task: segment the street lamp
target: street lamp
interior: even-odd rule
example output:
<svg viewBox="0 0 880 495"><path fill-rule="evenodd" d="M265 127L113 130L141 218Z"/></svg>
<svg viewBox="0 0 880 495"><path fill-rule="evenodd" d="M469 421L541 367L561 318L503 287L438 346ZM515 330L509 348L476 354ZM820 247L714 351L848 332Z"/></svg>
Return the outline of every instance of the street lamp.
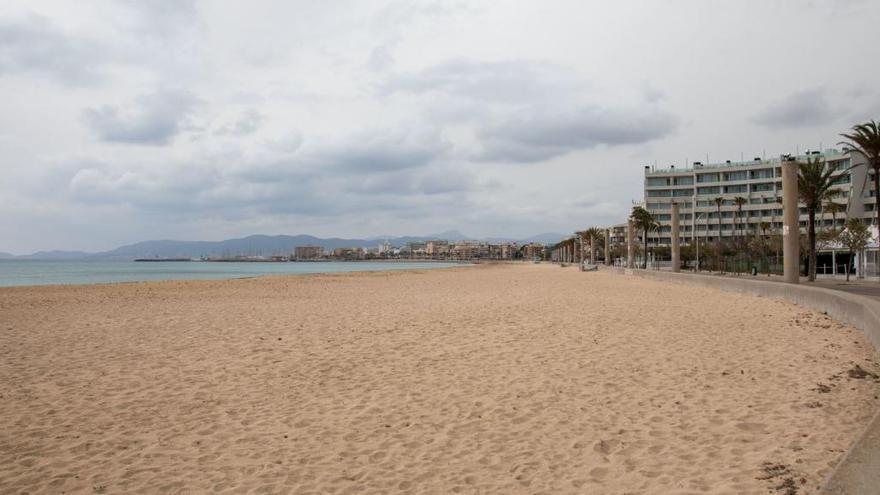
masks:
<svg viewBox="0 0 880 495"><path fill-rule="evenodd" d="M693 223L694 229L693 234L695 245L695 256L696 260L695 267L695 272L699 270L700 263L699 256L699 237L696 232L696 222L701 216L706 214L705 212L697 213L695 210L693 214L694 216ZM707 218L707 224L708 222L708 216Z"/></svg>

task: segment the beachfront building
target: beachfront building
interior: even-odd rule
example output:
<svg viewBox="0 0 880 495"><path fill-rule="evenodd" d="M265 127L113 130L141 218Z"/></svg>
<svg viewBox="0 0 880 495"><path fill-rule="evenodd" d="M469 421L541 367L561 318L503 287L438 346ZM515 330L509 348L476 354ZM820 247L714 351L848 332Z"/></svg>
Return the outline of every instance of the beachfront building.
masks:
<svg viewBox="0 0 880 495"><path fill-rule="evenodd" d="M612 246L625 246L626 242L626 234L627 224L623 223L610 226L610 241Z"/></svg>
<svg viewBox="0 0 880 495"><path fill-rule="evenodd" d="M376 254L379 256L388 256L393 252L393 247L390 242L386 240L387 241L380 242L376 250Z"/></svg>
<svg viewBox="0 0 880 495"><path fill-rule="evenodd" d="M479 241L469 240L459 240L461 241L456 241L450 251L454 259L465 260L470 259L481 258L481 244Z"/></svg>
<svg viewBox="0 0 880 495"><path fill-rule="evenodd" d="M297 260L313 260L322 258L324 254L324 249L320 246L297 246L294 250L294 258Z"/></svg>
<svg viewBox="0 0 880 495"><path fill-rule="evenodd" d="M425 252L428 257L432 259L443 259L448 257L450 249L449 241L445 240L431 240L426 242Z"/></svg>
<svg viewBox="0 0 880 495"><path fill-rule="evenodd" d="M682 244L686 245L696 241L705 242L757 233L763 234L780 232L782 228L781 158L766 159L755 158L751 161L708 163L695 162L690 168L667 168L645 167L644 188L644 205L655 217L662 227L648 236L649 246L669 246L671 242L671 214L673 202L678 204ZM827 209L817 214L817 229L831 227L835 221L838 228L843 226L846 218L860 218L870 225L876 217L872 186L873 174L864 165L864 158L859 154L849 155L833 149L822 152L814 151L795 157L800 161L819 159L834 170L834 186L838 191L833 200L846 208L844 213L833 213ZM800 208L800 223L802 232L806 232L807 213L805 208Z"/></svg>
<svg viewBox="0 0 880 495"><path fill-rule="evenodd" d="M503 243L498 246L499 259L505 260L509 259L513 259L517 257L518 251L518 247L516 243Z"/></svg>
<svg viewBox="0 0 880 495"><path fill-rule="evenodd" d="M412 259L425 259L427 256L427 243L422 241L408 242L405 247L405 252L408 253L408 257Z"/></svg>
<svg viewBox="0 0 880 495"><path fill-rule="evenodd" d="M357 247L348 247L344 248L337 248L333 250L332 257L339 260L359 260L365 258L366 252L363 248Z"/></svg>
<svg viewBox="0 0 880 495"><path fill-rule="evenodd" d="M540 243L533 242L524 245L520 248L520 252L523 258L527 260L543 259L545 249L544 245Z"/></svg>

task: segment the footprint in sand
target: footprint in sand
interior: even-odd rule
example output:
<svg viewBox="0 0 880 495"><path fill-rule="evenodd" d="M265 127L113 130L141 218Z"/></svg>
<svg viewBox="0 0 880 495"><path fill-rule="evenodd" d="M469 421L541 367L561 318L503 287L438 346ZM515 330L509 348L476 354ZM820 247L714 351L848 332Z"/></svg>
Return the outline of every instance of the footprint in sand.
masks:
<svg viewBox="0 0 880 495"><path fill-rule="evenodd" d="M602 481L607 476L608 472L608 468L597 467L592 469L589 473L592 478L596 481Z"/></svg>
<svg viewBox="0 0 880 495"><path fill-rule="evenodd" d="M758 432L762 431L766 428L766 424L746 422L742 422L735 425L739 429L750 432Z"/></svg>
<svg viewBox="0 0 880 495"><path fill-rule="evenodd" d="M620 442L616 440L601 440L594 445L594 451L604 455L607 455L613 452Z"/></svg>

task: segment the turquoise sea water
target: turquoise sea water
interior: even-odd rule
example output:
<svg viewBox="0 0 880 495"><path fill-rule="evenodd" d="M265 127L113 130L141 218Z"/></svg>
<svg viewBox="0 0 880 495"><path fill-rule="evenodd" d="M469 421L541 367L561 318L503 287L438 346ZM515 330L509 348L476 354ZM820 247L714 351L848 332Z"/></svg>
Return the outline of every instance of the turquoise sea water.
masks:
<svg viewBox="0 0 880 495"><path fill-rule="evenodd" d="M424 262L290 262L272 263L250 262L139 262L117 261L58 261L0 260L0 286L115 283L121 282L169 280L221 279L244 278L265 275L326 273L385 270L416 269L430 269L456 266L456 263Z"/></svg>

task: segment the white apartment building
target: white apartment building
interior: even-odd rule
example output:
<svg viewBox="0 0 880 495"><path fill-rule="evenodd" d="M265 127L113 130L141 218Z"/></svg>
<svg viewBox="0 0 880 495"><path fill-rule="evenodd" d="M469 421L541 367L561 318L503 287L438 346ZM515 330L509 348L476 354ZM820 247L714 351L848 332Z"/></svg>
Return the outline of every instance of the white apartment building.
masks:
<svg viewBox="0 0 880 495"><path fill-rule="evenodd" d="M644 192L644 205L657 219L662 227L649 236L649 245L670 245L671 211L673 201L678 204L682 243L690 243L696 238L707 241L755 232L779 232L782 226L781 158L765 160L756 157L753 161L706 164L696 162L689 169L645 167ZM796 157L800 162L809 159L825 159L826 166L835 168L835 188L839 190L834 201L846 206L846 213L838 213L835 220L841 226L847 216L861 218L870 225L875 219L873 192L873 172L864 166L864 158L859 155L848 155L834 150L809 153ZM830 227L834 217L827 210L817 214L817 227ZM805 233L807 219L806 210L801 208L800 224ZM741 206L737 206L737 198L745 202ZM721 200L720 209L716 198Z"/></svg>

